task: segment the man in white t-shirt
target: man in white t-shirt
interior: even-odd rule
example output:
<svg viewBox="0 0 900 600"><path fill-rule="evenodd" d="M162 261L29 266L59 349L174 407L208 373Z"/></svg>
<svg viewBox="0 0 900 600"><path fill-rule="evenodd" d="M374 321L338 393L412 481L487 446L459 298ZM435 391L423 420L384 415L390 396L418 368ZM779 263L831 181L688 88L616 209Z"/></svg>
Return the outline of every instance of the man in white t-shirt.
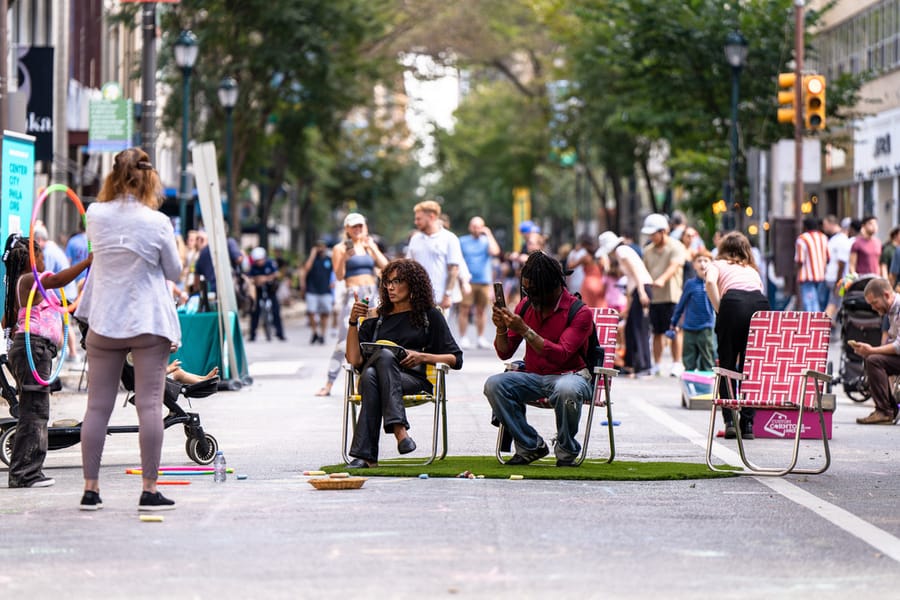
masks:
<svg viewBox="0 0 900 600"><path fill-rule="evenodd" d="M829 299L825 311L833 319L841 304L841 298L837 293L837 285L845 273L849 260L850 250L852 243L846 232L852 220L848 217L840 223L835 215L827 215L823 220L823 231L829 238L827 244L830 257L825 269L825 282L829 289Z"/></svg>
<svg viewBox="0 0 900 600"><path fill-rule="evenodd" d="M435 304L447 311L452 305L452 297L459 283L460 266L464 261L459 240L455 234L443 228L440 217L441 213L441 205L434 201L423 201L414 206L414 220L417 231L409 240L406 256L420 263L429 275L434 291Z"/></svg>

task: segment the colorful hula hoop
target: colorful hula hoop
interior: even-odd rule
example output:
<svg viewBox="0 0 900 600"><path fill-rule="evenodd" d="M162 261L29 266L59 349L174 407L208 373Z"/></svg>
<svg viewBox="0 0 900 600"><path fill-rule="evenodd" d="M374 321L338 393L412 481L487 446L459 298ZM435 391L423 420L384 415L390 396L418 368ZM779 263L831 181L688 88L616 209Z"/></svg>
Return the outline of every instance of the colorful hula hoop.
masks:
<svg viewBox="0 0 900 600"><path fill-rule="evenodd" d="M50 193L64 191L69 198L78 210L83 224L86 225L86 219L85 210L82 202L76 193L70 188L63 184L53 184L40 191L39 195L34 206L29 231L29 257L36 285L42 297L54 306L59 306L51 301L47 291L41 283L36 266L34 247L34 239L35 225L40 209ZM73 310L79 301L77 297L70 309L64 308L61 310ZM88 248L90 252L90 242L88 242Z"/></svg>
<svg viewBox="0 0 900 600"><path fill-rule="evenodd" d="M43 386L47 386L57 379L64 364L67 354L67 342L69 330L69 314L67 308L68 304L64 291L60 288L62 303L62 316L64 325L64 329L62 347L62 352L55 372L50 376L49 380L44 380L37 371L32 353L30 327L33 302L35 296L35 292L38 288L37 278L29 293L26 308L26 316L24 328L26 356L34 378L36 382Z"/></svg>

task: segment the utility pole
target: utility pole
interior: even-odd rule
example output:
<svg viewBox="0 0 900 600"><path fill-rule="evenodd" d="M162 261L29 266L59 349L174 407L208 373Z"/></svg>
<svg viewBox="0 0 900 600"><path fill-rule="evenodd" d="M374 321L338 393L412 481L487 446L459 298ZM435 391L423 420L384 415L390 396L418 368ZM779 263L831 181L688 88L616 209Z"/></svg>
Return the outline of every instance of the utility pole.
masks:
<svg viewBox="0 0 900 600"><path fill-rule="evenodd" d="M3 57L0 61L0 134L8 128L8 113L9 109L8 104L8 63L7 59L9 51L8 36L8 24L7 20L8 12L8 0L0 0L0 57Z"/></svg>
<svg viewBox="0 0 900 600"><path fill-rule="evenodd" d="M156 35L156 2L148 2L143 4L142 23L142 31L143 35L141 68L142 76L141 146L147 153L152 164L156 165L157 161L156 150L156 97L155 88L157 59L155 43Z"/></svg>
<svg viewBox="0 0 900 600"><path fill-rule="evenodd" d="M795 236L799 236L802 232L802 207L804 195L803 170L803 149L804 105L802 92L804 52L804 0L795 0L795 79L794 86L796 102L796 116L794 121L795 141L795 180L794 184L795 202Z"/></svg>

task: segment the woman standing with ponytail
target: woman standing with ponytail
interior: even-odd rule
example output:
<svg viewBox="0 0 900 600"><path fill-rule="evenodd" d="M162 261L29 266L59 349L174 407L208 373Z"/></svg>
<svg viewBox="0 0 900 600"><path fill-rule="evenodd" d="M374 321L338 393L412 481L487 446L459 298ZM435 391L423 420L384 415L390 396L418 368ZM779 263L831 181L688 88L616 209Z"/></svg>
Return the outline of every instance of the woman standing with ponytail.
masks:
<svg viewBox="0 0 900 600"><path fill-rule="evenodd" d="M86 210L87 234L92 244L95 261L76 315L89 323L86 340L87 354L91 368L88 375L88 404L81 431L83 473L86 480L80 510L96 510L102 507L99 491L99 471L108 423L116 400L121 373L127 354L131 354L134 368L136 409L138 413L143 489L138 506L141 511L174 509L174 503L158 492L156 486L164 430L162 411L166 369L171 348L180 344L181 331L173 300L166 281L177 281L182 270L171 221L160 211L162 186L146 152L137 147L116 154L112 173L106 178L97 200Z"/></svg>
<svg viewBox="0 0 900 600"><path fill-rule="evenodd" d="M711 303L717 314L715 329L718 345L719 366L729 370L742 372L745 351L747 347L751 317L757 311L769 310L769 303L763 292L762 283L749 241L742 233L734 231L725 235L719 243L717 257L708 268L705 279L705 287ZM744 407L740 413L741 439L753 439L753 421L756 409ZM736 429L734 425L732 410L725 408L723 412L726 439L736 438ZM720 391L721 398L731 398L731 393L727 380L722 377Z"/></svg>

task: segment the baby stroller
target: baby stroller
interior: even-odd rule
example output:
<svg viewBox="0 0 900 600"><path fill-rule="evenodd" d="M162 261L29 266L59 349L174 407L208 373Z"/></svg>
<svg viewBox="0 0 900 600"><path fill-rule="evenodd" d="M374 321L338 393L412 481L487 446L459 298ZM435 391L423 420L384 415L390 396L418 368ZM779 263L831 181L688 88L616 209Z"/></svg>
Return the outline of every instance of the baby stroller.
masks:
<svg viewBox="0 0 900 600"><path fill-rule="evenodd" d="M845 290L840 311L841 331L841 354L839 376L844 391L854 402L865 402L870 396L864 366L864 359L853 351L849 341L863 342L875 346L881 344L883 318L875 312L864 298L864 289L872 276L864 276L853 281Z"/></svg>
<svg viewBox="0 0 900 600"><path fill-rule="evenodd" d="M186 445L186 452L189 458L200 465L208 465L212 462L218 449L217 440L211 435L203 431L198 413L186 412L178 403L179 395L187 399L207 397L217 391L219 379L218 376L189 385L181 384L167 377L164 395L164 406L170 411L164 417L164 428L182 423L187 438ZM7 467L10 463L18 415L17 389L11 385L5 371L8 366L8 357L0 354L0 395L9 403L9 411L12 418L0 419L0 459ZM52 424L48 429L48 450L56 450L70 447L80 442L81 423L74 420L70 423ZM126 361L121 378L122 383L128 393L125 402L134 404L134 368ZM137 433L139 429L138 425L108 426L107 433Z"/></svg>

